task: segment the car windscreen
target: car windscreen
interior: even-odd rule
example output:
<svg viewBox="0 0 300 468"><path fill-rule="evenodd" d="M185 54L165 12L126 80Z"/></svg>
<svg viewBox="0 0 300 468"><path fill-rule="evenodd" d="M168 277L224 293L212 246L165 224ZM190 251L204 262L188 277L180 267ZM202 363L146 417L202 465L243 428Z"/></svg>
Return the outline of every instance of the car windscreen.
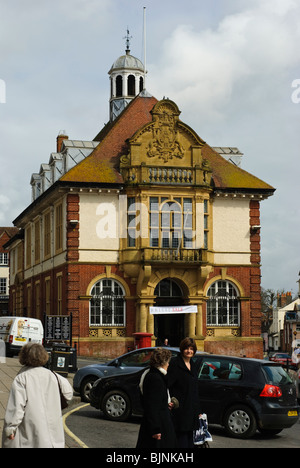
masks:
<svg viewBox="0 0 300 468"><path fill-rule="evenodd" d="M267 365L263 365L263 370L267 378L268 383L272 384L283 385L291 384L292 380L284 369L280 366Z"/></svg>

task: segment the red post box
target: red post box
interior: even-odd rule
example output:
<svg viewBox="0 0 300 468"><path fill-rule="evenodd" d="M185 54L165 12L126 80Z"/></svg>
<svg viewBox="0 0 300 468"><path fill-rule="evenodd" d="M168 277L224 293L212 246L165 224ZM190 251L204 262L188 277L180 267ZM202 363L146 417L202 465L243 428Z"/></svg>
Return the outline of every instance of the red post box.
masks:
<svg viewBox="0 0 300 468"><path fill-rule="evenodd" d="M151 347L151 339L152 335L151 333L137 332L135 333L133 333L134 339L135 339L134 344L135 349L138 349L147 347Z"/></svg>

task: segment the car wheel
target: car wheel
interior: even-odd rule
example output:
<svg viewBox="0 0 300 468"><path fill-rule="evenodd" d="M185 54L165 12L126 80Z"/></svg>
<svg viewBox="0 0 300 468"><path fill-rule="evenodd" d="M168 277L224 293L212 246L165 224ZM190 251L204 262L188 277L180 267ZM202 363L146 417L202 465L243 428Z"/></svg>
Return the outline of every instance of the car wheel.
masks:
<svg viewBox="0 0 300 468"><path fill-rule="evenodd" d="M256 419L253 412L249 407L242 405L235 405L228 410L225 415L224 420L224 425L226 430L228 434L232 437L243 439L250 438L255 434L257 427Z"/></svg>
<svg viewBox="0 0 300 468"><path fill-rule="evenodd" d="M122 391L118 390L114 390L109 392L104 396L102 405L102 409L104 414L108 419L116 421L125 421L131 414L131 406L130 401L127 395Z"/></svg>
<svg viewBox="0 0 300 468"><path fill-rule="evenodd" d="M91 376L83 380L82 385L81 383L80 393L82 401L90 403L90 392L92 388L94 383L97 379L97 377L96 377Z"/></svg>

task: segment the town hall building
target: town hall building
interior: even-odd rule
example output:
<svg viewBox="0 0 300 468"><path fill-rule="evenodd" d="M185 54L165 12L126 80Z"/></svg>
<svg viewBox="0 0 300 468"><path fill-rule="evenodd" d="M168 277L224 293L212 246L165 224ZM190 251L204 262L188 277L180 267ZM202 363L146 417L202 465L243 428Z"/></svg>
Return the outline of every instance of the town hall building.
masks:
<svg viewBox="0 0 300 468"><path fill-rule="evenodd" d="M110 70L110 120L92 141L71 140L67 135L58 134L56 150L31 178L32 202L14 221L19 233L9 241L10 259L10 313L43 319L45 315L72 315L72 336L79 355L116 356L136 346L136 333L147 333L153 345L162 343L167 337L171 346L178 346L181 339L189 335L196 339L199 350L243 356L262 357L260 275L260 203L273 194L275 188L240 167L241 154L237 148L212 148L205 139L180 119L180 111L176 103L169 99L157 100L144 87L144 65L126 49L126 53L115 61Z"/></svg>

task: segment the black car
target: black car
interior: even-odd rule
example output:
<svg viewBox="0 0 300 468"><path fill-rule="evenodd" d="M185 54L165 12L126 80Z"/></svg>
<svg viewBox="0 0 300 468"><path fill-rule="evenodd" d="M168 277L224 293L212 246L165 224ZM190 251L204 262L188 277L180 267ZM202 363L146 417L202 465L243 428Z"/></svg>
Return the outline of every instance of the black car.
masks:
<svg viewBox="0 0 300 468"><path fill-rule="evenodd" d="M80 368L75 374L73 382L73 387L76 392L80 393L82 400L89 402L90 400L90 391L95 381L103 377L126 373L135 372L148 366L149 366L150 358L155 347L150 347L148 348L142 348L131 351L105 363L97 363ZM179 348L169 348L173 357L180 353Z"/></svg>
<svg viewBox="0 0 300 468"><path fill-rule="evenodd" d="M207 414L209 423L223 425L230 436L238 438L249 438L253 436L257 429L261 432L271 434L278 434L282 429L291 427L298 421L300 407L297 402L296 386L280 364L264 360L213 355L194 356L198 371L199 396L202 402L202 411ZM121 421L128 419L131 414L142 414L138 382L145 369L133 373L101 378L94 385L91 391L91 406L102 410L105 416L112 420Z"/></svg>

